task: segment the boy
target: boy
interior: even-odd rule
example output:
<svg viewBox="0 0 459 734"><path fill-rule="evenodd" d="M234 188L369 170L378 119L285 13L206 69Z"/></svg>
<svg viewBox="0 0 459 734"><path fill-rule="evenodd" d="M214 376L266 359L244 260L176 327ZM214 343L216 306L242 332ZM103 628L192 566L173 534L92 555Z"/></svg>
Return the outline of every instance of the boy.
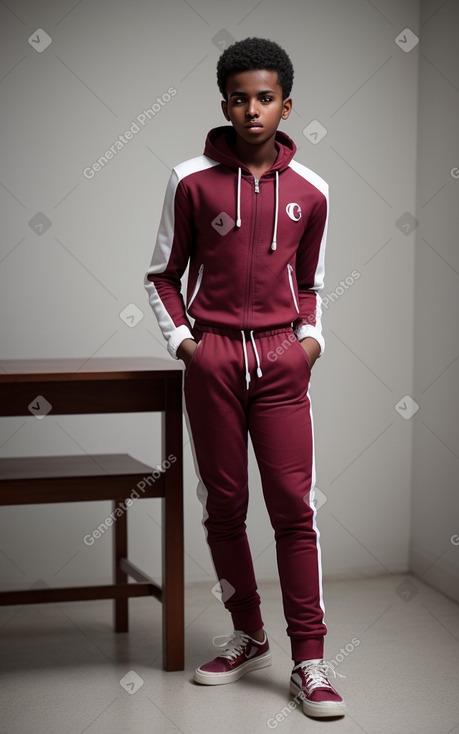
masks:
<svg viewBox="0 0 459 734"><path fill-rule="evenodd" d="M264 497L275 534L277 558L285 614L294 663L289 690L301 698L305 714L316 717L343 716L345 703L327 679L327 665L323 659L324 611L322 600L319 534L315 524L313 438L308 387L311 367L324 349L320 320L320 291L323 286L324 254L328 215L328 186L320 177L292 159L297 148L291 139L276 128L291 112L292 63L284 50L272 41L250 37L227 48L218 60L217 77L225 119L232 124L209 131L203 155L176 166L168 184L154 255L144 283L171 355L185 362L185 400L200 478L197 492L204 509L203 522L226 608L231 613L234 630L224 652L195 671L195 681L208 686L233 682L250 671L271 665L271 655L261 616L260 605L245 524L248 503L247 440L249 431L261 475ZM181 277L189 264L186 307L181 292Z"/></svg>

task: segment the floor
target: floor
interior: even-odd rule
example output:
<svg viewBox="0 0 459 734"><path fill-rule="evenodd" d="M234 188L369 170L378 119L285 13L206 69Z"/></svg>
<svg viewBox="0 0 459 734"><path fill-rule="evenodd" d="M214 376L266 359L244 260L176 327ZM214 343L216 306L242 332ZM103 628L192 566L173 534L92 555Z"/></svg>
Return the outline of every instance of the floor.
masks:
<svg viewBox="0 0 459 734"><path fill-rule="evenodd" d="M459 606L413 577L385 576L380 578L325 582L326 621L328 626L325 656L337 674L333 681L347 703L347 715L342 719L320 721L307 718L289 697L288 684L291 665L278 585L274 582L260 584L265 626L271 640L273 667L257 671L230 685L206 687L192 683L193 669L216 654L212 638L229 633L227 613L207 582L186 587L186 670L168 674L161 669L160 604L151 598L130 600L131 633L115 635L111 627L111 602L105 601L0 608L0 734L148 734L155 732L162 734L255 734L277 730L281 734L324 732L345 734L459 734Z"/></svg>

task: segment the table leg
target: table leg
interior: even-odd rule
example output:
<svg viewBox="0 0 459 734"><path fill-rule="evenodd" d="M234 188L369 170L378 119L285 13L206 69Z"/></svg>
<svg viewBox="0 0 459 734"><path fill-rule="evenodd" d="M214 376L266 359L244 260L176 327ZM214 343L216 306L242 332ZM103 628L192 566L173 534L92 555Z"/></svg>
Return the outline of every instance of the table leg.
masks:
<svg viewBox="0 0 459 734"><path fill-rule="evenodd" d="M181 391L177 391L176 384L171 384L167 392L166 407L163 417L163 455L165 463L165 496L162 500L162 557L163 571L162 575L163 603L163 666L166 671L184 670L184 549L183 526L183 452L182 419L182 398Z"/></svg>
<svg viewBox="0 0 459 734"><path fill-rule="evenodd" d="M120 569L120 559L128 557L127 520L127 512L125 511L114 521L113 544L113 568L114 584L128 583L128 575ZM114 624L115 632L128 632L128 598L114 599ZM112 501L112 509L114 513L118 505L118 501Z"/></svg>

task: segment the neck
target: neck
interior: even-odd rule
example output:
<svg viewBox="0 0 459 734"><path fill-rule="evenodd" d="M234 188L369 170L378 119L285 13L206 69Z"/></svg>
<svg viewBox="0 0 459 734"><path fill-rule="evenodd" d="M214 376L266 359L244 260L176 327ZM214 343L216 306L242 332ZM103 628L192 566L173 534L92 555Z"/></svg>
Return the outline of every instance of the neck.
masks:
<svg viewBox="0 0 459 734"><path fill-rule="evenodd" d="M234 151L241 162L248 167L255 177L259 177L274 164L277 158L278 152L275 146L275 135L270 139L259 145L250 144L238 138L234 146Z"/></svg>

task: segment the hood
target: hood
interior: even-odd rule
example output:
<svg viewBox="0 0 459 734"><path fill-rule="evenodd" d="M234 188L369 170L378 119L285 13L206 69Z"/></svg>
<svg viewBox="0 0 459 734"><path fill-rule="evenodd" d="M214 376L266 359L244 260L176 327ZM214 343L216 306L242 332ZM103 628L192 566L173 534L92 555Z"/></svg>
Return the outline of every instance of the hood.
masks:
<svg viewBox="0 0 459 734"><path fill-rule="evenodd" d="M242 171L252 176L249 169L236 157L231 146L236 142L236 134L232 126L222 126L213 129L209 132L205 144L204 155L234 170L237 174L237 187L235 207L235 224L238 229L242 226L241 213L241 179ZM271 246L272 251L277 250L277 235L279 204L279 173L287 168L296 151L296 145L286 134L278 130L275 136L275 145L278 152L276 161L264 174L272 174L275 179L275 201L273 231Z"/></svg>
<svg viewBox="0 0 459 734"><path fill-rule="evenodd" d="M210 158L237 171L240 167L245 173L250 173L249 169L237 158L231 147L236 141L236 135L233 127L229 125L217 127L211 130L207 136L204 150L204 154ZM287 168L296 151L296 146L292 139L284 133L278 130L275 136L275 145L278 152L277 159L269 171L281 171Z"/></svg>

